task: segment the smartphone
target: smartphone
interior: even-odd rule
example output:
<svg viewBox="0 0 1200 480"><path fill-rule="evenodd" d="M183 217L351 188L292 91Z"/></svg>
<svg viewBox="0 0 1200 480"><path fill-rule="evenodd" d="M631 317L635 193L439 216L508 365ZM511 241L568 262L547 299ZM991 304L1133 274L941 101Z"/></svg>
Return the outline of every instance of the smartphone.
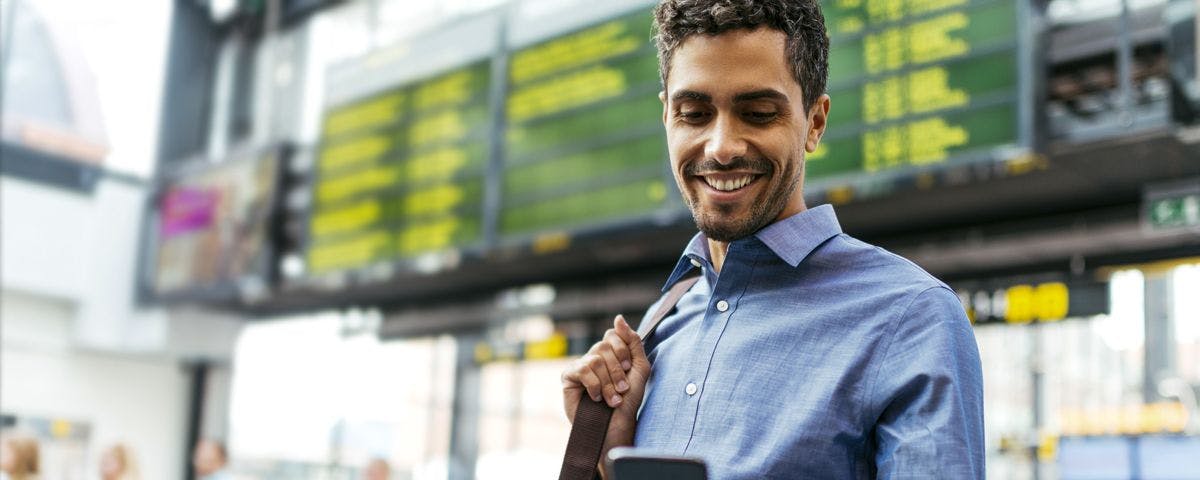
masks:
<svg viewBox="0 0 1200 480"><path fill-rule="evenodd" d="M615 480L707 480L707 471L706 466L702 460L694 458L650 454L631 447L618 447L610 450L606 459L608 471Z"/></svg>

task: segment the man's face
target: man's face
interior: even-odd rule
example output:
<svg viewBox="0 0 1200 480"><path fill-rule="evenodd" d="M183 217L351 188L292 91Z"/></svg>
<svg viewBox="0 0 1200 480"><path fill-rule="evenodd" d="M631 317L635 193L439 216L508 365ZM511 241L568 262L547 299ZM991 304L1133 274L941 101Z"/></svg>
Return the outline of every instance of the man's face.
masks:
<svg viewBox="0 0 1200 480"><path fill-rule="evenodd" d="M370 462L365 469L364 474L364 480L388 480L390 477L390 469L387 463L379 460L375 460Z"/></svg>
<svg viewBox="0 0 1200 480"><path fill-rule="evenodd" d="M714 36L694 35L686 39L674 52L662 98L672 172L700 230L710 239L727 242L748 236L771 223L805 209L802 190L804 154L815 150L823 130L830 101L823 94L806 113L803 107L803 92L792 75L784 56L785 34L774 29L760 28L752 31L738 29Z"/></svg>
<svg viewBox="0 0 1200 480"><path fill-rule="evenodd" d="M196 472L202 476L211 474L221 469L224 465L225 460L217 446L207 441L203 441L197 445L193 458L193 465Z"/></svg>

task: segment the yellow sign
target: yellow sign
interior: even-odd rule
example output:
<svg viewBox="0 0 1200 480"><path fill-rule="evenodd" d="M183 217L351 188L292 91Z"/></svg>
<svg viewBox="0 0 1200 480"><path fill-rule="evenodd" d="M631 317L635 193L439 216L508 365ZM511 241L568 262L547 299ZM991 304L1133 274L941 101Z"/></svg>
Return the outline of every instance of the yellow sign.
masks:
<svg viewBox="0 0 1200 480"><path fill-rule="evenodd" d="M540 341L527 343L524 350L524 355L526 359L546 359L561 358L567 356L568 346L568 341L566 336L561 333L555 333L548 338Z"/></svg>
<svg viewBox="0 0 1200 480"><path fill-rule="evenodd" d="M1058 415L1062 436L1093 436L1123 434L1128 435L1163 433L1179 433L1184 431L1189 419L1189 412L1181 402L1159 402L1150 404L1133 404L1121 406L1114 406L1079 408L1066 408L1059 411Z"/></svg>
<svg viewBox="0 0 1200 480"><path fill-rule="evenodd" d="M1030 285L1018 285L1010 287L1006 290L1005 297L1006 309L1004 313L1005 322L1016 324L1029 323L1035 320L1046 322L1061 320L1067 317L1069 302L1069 290L1065 284L1060 282L1041 283L1035 287Z"/></svg>
<svg viewBox="0 0 1200 480"><path fill-rule="evenodd" d="M562 232L553 232L540 235L534 239L532 248L535 253L542 254L555 252L564 250L568 248L570 244L570 236Z"/></svg>

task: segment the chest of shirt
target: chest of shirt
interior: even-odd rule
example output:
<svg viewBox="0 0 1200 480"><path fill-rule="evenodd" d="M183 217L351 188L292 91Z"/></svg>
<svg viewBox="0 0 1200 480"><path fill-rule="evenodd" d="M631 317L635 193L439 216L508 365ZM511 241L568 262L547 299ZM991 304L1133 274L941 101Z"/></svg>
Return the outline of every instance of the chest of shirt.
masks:
<svg viewBox="0 0 1200 480"><path fill-rule="evenodd" d="M728 269L714 285L703 279L679 302L676 313L663 321L649 345L653 370L638 428L638 445L679 454L691 454L720 459L723 468L745 467L745 471L762 472L812 467L812 461L833 461L852 471L859 468L875 413L863 408L891 332L892 321L903 308L903 293L870 284L870 278L759 265L751 270ZM780 451L807 451L816 456L805 458L779 458ZM734 457L725 452L741 452Z"/></svg>

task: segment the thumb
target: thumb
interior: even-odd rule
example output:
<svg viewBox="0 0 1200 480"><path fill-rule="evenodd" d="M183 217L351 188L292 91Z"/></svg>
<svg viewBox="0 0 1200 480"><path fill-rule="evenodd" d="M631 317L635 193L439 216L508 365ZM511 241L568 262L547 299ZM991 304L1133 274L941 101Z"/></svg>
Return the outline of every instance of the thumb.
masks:
<svg viewBox="0 0 1200 480"><path fill-rule="evenodd" d="M633 365L635 369L640 365L644 367L644 371L648 371L649 363L641 338L637 334L628 324L622 314L618 315L614 323L616 332L625 340L630 350Z"/></svg>

